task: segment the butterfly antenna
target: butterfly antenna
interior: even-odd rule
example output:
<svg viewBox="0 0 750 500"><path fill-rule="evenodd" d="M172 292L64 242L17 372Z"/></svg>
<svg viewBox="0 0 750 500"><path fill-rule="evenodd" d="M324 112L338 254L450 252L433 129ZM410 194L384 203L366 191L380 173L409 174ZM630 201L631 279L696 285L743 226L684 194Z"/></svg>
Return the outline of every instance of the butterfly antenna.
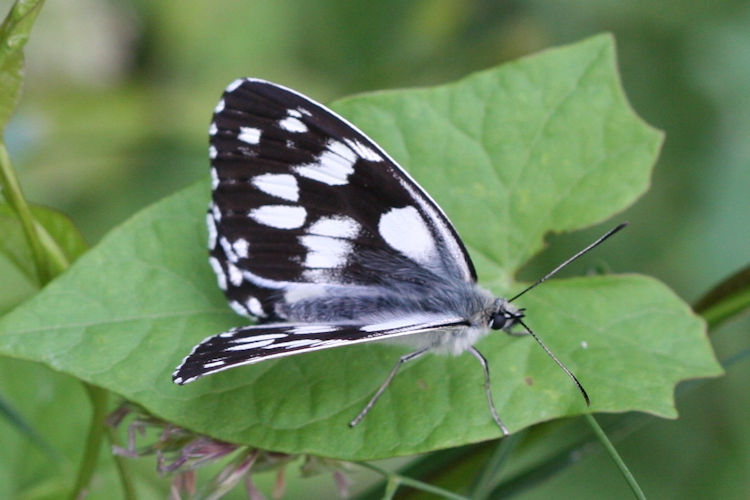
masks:
<svg viewBox="0 0 750 500"><path fill-rule="evenodd" d="M553 276L562 269L603 242L610 237L628 225L628 222L623 222L603 235L593 242L563 262L551 271L531 285L513 297L508 300L508 302L512 302L529 291Z"/></svg>
<svg viewBox="0 0 750 500"><path fill-rule="evenodd" d="M542 341L523 321L519 320L517 321L523 326L527 334L531 335L534 339L557 364L571 379L576 385L580 391L587 405L590 406L590 400L588 395L582 385L573 373L562 363Z"/></svg>

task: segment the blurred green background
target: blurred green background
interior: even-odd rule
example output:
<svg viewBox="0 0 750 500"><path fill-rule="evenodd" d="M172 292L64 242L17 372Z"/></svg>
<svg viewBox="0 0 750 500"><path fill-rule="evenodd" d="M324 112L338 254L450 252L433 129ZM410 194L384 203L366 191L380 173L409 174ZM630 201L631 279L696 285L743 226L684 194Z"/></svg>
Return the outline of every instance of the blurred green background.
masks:
<svg viewBox="0 0 750 500"><path fill-rule="evenodd" d="M143 207L207 175L207 128L213 108L225 85L238 76L256 76L284 84L324 102L355 92L443 83L502 62L605 31L615 33L624 89L639 116L667 133L650 192L617 220L630 220L630 229L564 273L577 275L604 261L613 271L645 273L659 278L689 302L750 261L750 8L747 1L629 1L600 0L472 1L460 0L302 1L184 0L180 2L70 0L45 4L27 47L27 74L24 97L5 134L8 146L28 199L68 213L90 243L95 244L108 230ZM678 421L655 421L619 442L618 448L651 498L747 498L750 493L750 402L746 385L750 372L746 357L729 366L726 378L701 383L680 394ZM551 495L597 498L629 498L629 492L609 459L599 455L565 471L521 498L547 498ZM612 225L611 221L596 229L549 237L550 247L522 272L522 278L534 278ZM720 361L747 349L748 318L728 324L711 335ZM332 482L314 481L329 492L333 494ZM362 487L355 473L353 492ZM0 8L6 12L11 2L1 1Z"/></svg>

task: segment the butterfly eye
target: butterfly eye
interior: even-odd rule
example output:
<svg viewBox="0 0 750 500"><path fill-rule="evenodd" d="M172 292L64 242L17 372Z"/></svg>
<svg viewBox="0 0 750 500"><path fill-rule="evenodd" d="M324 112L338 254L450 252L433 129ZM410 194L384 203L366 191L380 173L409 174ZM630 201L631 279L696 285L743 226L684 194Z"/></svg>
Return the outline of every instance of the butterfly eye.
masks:
<svg viewBox="0 0 750 500"><path fill-rule="evenodd" d="M494 313L490 319L490 327L494 330L504 330L509 328L515 324L515 317L511 315L508 311L499 311Z"/></svg>
<svg viewBox="0 0 750 500"><path fill-rule="evenodd" d="M522 312L515 313L504 310L500 310L492 315L490 319L490 328L494 330L507 330L517 323L523 316Z"/></svg>

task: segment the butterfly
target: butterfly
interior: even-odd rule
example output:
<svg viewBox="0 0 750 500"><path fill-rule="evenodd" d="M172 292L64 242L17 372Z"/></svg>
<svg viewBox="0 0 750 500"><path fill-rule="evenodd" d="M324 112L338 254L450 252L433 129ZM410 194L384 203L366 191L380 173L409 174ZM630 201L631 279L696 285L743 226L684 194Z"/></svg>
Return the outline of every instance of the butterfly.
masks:
<svg viewBox="0 0 750 500"><path fill-rule="evenodd" d="M230 83L216 107L209 127L212 199L207 212L209 262L233 311L259 322L212 336L199 343L173 373L173 382L184 385L202 376L261 361L330 348L387 339L404 338L417 349L399 359L381 386L349 426L354 426L368 413L403 364L431 352L457 355L467 351L481 363L485 378L485 390L492 417L505 435L509 434L492 401L488 363L473 344L493 330L532 335L578 386L588 405L589 399L580 383L524 323L524 310L513 305L514 300L623 227L619 225L512 299L498 298L477 284L477 274L463 242L443 211L416 181L370 138L330 109L295 91L267 81L245 78Z"/></svg>

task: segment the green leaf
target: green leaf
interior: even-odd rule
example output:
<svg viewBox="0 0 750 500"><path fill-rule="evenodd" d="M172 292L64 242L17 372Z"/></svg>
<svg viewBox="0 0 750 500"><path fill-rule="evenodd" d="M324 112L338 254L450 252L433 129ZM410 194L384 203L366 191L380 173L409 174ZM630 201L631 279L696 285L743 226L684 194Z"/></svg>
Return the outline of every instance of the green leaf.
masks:
<svg viewBox="0 0 750 500"><path fill-rule="evenodd" d="M370 397L405 348L385 343L338 348L231 370L182 387L172 385L169 374L195 343L207 336L247 322L230 311L206 262L204 216L209 191L208 179L146 209L116 229L44 291L0 321L0 353L34 360L119 393L166 420L218 438L291 453L305 452L346 459L370 459L419 452L497 437L499 433L488 412L480 368L472 356L429 356L405 366L378 404L355 430L346 425ZM569 47L549 51L441 87L364 95L340 102L335 107L369 133L410 170L444 208L468 244L484 285L505 297L524 286L511 280L516 270L542 246L544 233L579 228L602 220L633 202L646 188L662 135L644 124L628 106L618 83L611 37L599 36ZM554 280L522 298L529 323L581 380L592 396L592 411L643 411L674 418L673 388L679 380L721 374L705 335L703 322L665 286L648 277L628 275ZM495 402L511 432L541 421L588 411L574 385L531 339L492 334L477 345L490 362Z"/></svg>
<svg viewBox="0 0 750 500"><path fill-rule="evenodd" d="M23 78L23 48L27 41L33 23L43 4L43 0L19 0L13 6L0 27L0 132L2 131L10 118L20 98Z"/></svg>
<svg viewBox="0 0 750 500"><path fill-rule="evenodd" d="M0 202L0 274L3 278L0 287L0 316L31 296L39 290L39 283L32 253L20 222L14 211L5 203ZM39 225L37 229L43 237L51 239L55 244L46 246L58 248L67 262L72 262L87 249L84 239L67 216L55 211L41 206L31 206L31 212L34 219Z"/></svg>

